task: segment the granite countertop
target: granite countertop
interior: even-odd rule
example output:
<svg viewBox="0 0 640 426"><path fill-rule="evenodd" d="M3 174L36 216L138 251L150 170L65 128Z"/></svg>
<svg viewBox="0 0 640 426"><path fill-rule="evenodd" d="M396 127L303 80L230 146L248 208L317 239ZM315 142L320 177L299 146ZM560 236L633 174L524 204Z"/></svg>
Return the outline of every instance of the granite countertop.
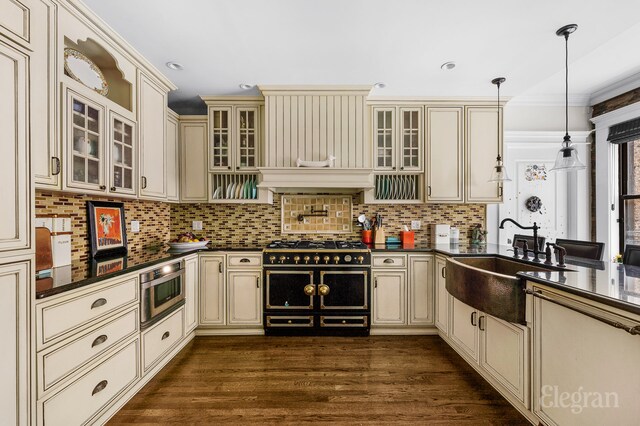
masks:
<svg viewBox="0 0 640 426"><path fill-rule="evenodd" d="M79 262L75 262L69 265L52 269L51 274L36 278L36 299L41 299L82 287L98 282L140 270L157 264L179 259L192 254L205 251L262 251L263 247L251 247L247 246L214 244L202 249L175 251L169 250L163 245L145 248L141 252L129 253L125 255Z"/></svg>

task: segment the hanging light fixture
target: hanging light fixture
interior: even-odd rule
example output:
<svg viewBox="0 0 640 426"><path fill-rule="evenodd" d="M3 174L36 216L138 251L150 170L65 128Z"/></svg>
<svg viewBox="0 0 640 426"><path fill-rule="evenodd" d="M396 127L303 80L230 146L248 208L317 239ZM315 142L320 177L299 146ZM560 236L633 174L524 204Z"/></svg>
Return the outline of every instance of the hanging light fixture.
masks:
<svg viewBox="0 0 640 426"><path fill-rule="evenodd" d="M506 168L503 164L502 157L499 153L496 159L496 164L492 172L489 182L507 182L512 180L508 176ZM507 80L503 77L499 77L492 80L491 83L497 86L497 90L498 94L497 99L497 129L498 145L500 138L500 85Z"/></svg>
<svg viewBox="0 0 640 426"><path fill-rule="evenodd" d="M570 24L560 28L556 32L556 36L561 36L565 38L565 135L563 141L563 145L557 155L555 163L551 171L562 171L581 170L587 167L580 161L576 148L571 145L571 139L568 130L568 43L569 35L578 29L576 24Z"/></svg>

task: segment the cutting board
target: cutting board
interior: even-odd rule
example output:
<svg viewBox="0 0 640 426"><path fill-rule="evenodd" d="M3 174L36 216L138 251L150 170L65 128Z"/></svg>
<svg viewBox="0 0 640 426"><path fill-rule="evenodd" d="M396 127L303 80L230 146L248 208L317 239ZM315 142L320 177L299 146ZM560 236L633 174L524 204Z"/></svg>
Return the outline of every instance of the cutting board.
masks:
<svg viewBox="0 0 640 426"><path fill-rule="evenodd" d="M36 239L36 272L44 270L51 269L53 265L51 238L51 232L46 227L36 227L35 231Z"/></svg>

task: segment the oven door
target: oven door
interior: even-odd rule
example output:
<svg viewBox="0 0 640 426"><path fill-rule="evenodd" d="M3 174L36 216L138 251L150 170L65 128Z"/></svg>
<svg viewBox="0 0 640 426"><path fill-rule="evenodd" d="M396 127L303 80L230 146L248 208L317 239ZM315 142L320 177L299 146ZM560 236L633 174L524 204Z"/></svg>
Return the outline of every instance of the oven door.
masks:
<svg viewBox="0 0 640 426"><path fill-rule="evenodd" d="M313 282L313 270L278 270L265 270L265 309L309 310L313 310L313 298L316 293L316 287Z"/></svg>
<svg viewBox="0 0 640 426"><path fill-rule="evenodd" d="M317 292L320 297L320 309L325 310L368 310L369 290L369 271L362 269L357 270L349 269L342 269L340 270L324 270L320 271L320 279L317 288Z"/></svg>
<svg viewBox="0 0 640 426"><path fill-rule="evenodd" d="M142 284L142 317L141 322L144 324L169 310L179 303L183 301L185 297L183 284L184 270L180 270L176 272Z"/></svg>

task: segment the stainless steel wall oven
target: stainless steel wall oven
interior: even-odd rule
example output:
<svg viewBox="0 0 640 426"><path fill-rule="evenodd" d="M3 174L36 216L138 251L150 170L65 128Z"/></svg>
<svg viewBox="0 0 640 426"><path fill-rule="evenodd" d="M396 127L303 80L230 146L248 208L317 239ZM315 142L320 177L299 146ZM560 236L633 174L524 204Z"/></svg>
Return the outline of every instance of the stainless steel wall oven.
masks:
<svg viewBox="0 0 640 426"><path fill-rule="evenodd" d="M148 272L140 275L141 297L141 328L146 328L180 307L184 304L185 295L184 290L184 270L182 262L176 262Z"/></svg>

